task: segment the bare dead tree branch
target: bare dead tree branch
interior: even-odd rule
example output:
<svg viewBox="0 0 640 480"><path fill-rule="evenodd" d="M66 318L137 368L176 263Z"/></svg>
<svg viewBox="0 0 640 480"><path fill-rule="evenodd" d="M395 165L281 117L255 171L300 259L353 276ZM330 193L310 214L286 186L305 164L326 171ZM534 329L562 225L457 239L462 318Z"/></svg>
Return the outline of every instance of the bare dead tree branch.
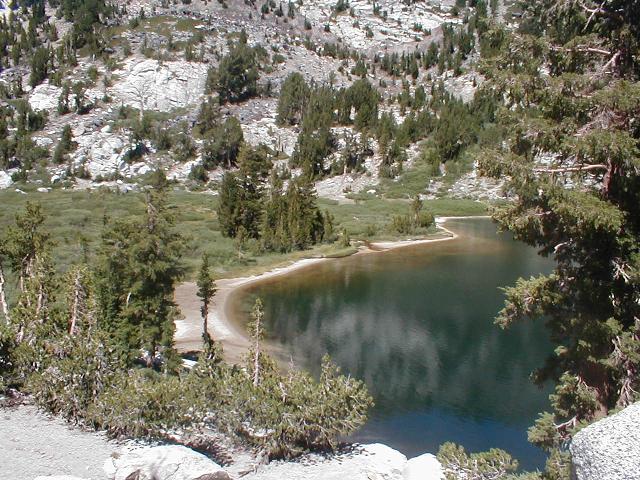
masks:
<svg viewBox="0 0 640 480"><path fill-rule="evenodd" d="M78 270L76 273L74 280L73 295L73 301L71 313L69 332L71 336L75 335L77 323L79 315L80 304L81 300L81 292L82 288L81 281L81 272Z"/></svg>
<svg viewBox="0 0 640 480"><path fill-rule="evenodd" d="M256 333L254 357L253 387L257 387L259 385L259 381L260 377L259 378L260 364L259 360L260 358L260 341L259 337L260 325L261 319L259 315L257 315L255 320L256 324L255 329Z"/></svg>
<svg viewBox="0 0 640 480"><path fill-rule="evenodd" d="M594 18L595 17L598 10L593 10L593 11L587 21L584 28L583 27L583 31L586 31ZM606 0L602 0L604 1L600 4L599 10L603 9L604 6L606 2Z"/></svg>
<svg viewBox="0 0 640 480"><path fill-rule="evenodd" d="M11 322L10 321L10 315L6 298L5 290L5 286L6 282L2 266L0 263L0 305L2 308L3 314L7 323Z"/></svg>
<svg viewBox="0 0 640 480"><path fill-rule="evenodd" d="M605 9L606 0L604 0L600 6L595 8L591 8L587 6L584 2L580 1L578 2L580 6L586 13L590 14L590 18L588 24L596 15L601 16L615 20L619 22L624 22L624 17L618 13Z"/></svg>
<svg viewBox="0 0 640 480"><path fill-rule="evenodd" d="M578 45L578 46L567 48L569 47L555 46L551 46L551 50L566 53L592 53L607 56L614 54L610 50L606 50L601 48L591 47L584 45Z"/></svg>
<svg viewBox="0 0 640 480"><path fill-rule="evenodd" d="M603 66L598 74L598 76L602 76L606 74L609 68L613 66L617 61L621 54L621 51L617 51L604 66Z"/></svg>
<svg viewBox="0 0 640 480"><path fill-rule="evenodd" d="M592 165L587 165L572 167L546 168L534 168L533 171L535 173L554 174L559 173L572 173L584 171L601 170L607 170L609 167L603 164L594 164Z"/></svg>

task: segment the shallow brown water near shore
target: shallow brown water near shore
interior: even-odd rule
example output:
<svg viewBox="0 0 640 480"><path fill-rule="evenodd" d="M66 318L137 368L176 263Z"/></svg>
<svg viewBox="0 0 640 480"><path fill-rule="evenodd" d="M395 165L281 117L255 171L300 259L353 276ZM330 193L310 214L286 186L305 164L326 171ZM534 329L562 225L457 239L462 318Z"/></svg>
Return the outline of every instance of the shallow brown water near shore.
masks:
<svg viewBox="0 0 640 480"><path fill-rule="evenodd" d="M272 342L278 345L282 358L292 358L296 364L315 372L324 353L328 353L346 372L366 381L376 401L369 423L352 439L367 442L380 441L400 450L409 456L436 450L443 441L455 441L474 451L500 446L518 457L527 468L542 466L544 455L526 442L526 429L546 406L548 392L539 390L530 383L528 376L550 351L542 325L526 324L505 332L493 325L493 319L502 305L502 294L497 287L511 285L516 278L549 271L551 263L537 256L535 251L496 232L495 226L487 219L449 221L446 226L461 235L458 239L320 263L284 276L268 279L235 292L230 307L236 321L243 322L255 296L261 296L265 305L266 319Z"/></svg>

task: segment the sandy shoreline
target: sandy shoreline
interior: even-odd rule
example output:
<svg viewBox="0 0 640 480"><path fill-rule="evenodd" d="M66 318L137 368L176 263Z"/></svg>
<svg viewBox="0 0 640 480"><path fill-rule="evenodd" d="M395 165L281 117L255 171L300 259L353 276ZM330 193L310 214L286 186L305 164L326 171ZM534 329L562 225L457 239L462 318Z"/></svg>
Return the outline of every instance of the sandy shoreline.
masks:
<svg viewBox="0 0 640 480"><path fill-rule="evenodd" d="M300 259L287 266L274 269L261 274L244 277L217 279L216 284L217 290L211 303L208 321L210 335L217 341L222 343L226 360L231 363L238 363L250 345L247 334L239 329L233 318L231 297L242 288L327 261L339 261L339 259L330 257ZM175 344L179 352L198 351L202 345L202 322L199 299L196 295L197 287L194 282L184 282L176 288L175 299L184 318L176 321ZM471 218L487 218L485 217L436 217L436 224L441 232L448 235L443 237L411 240L372 242L360 248L354 255L374 254L417 245L454 240L459 235L443 226L447 220Z"/></svg>

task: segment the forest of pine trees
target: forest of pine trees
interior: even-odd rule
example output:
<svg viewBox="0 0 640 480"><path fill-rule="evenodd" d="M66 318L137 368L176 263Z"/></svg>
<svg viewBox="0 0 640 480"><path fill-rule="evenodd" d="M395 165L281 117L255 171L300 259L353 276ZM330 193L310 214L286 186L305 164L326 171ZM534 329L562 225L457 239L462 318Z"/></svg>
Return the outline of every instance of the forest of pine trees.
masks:
<svg viewBox="0 0 640 480"><path fill-rule="evenodd" d="M401 179L409 147L417 143L434 172L471 157L483 175L505 180L510 201L495 207L493 217L502 227L556 262L552 274L523 279L505 290L506 302L495 323L504 329L519 321L544 321L555 352L533 375L536 382L555 385L549 407L529 430L529 440L549 453L546 470L524 478L550 480L569 478L570 462L566 444L579 429L638 400L640 389L640 123L640 4L638 0L520 2L522 17L518 27L509 28L490 17L498 12L497 1L456 1L454 11L463 17L459 25L442 25L441 40L415 51L377 53L370 58L341 43L305 41L308 50L342 61L341 71L352 80L344 87L308 80L300 73L292 73L283 81L277 100L277 126L297 131L296 144L285 168L274 168L282 153L246 142L240 121L229 108L255 97L272 95L270 83L260 83L270 55L263 46L250 46L245 31L229 35L229 49L208 72L205 99L191 128L186 119L171 125L157 115L122 106L114 111L115 121L132 133L124 161L137 161L152 148L181 163L202 156L189 178L219 191L216 219L224 236L235 239L239 258L248 247L258 252L290 252L337 240L333 215L319 208L314 182L344 173L364 173L364 161L378 153L381 179ZM203 351L195 368L185 373L172 343L178 313L173 297L176 284L185 278L182 256L188 240L176 230L167 196L168 182L159 169L144 190L144 213L133 220L105 218L99 246L62 273L56 269L42 207L31 202L0 235L0 390L15 388L33 395L38 405L71 420L119 435L159 437L168 431L210 425L267 449L272 456L289 456L310 448L335 448L337 439L363 425L372 402L363 383L345 376L326 358L318 381L298 369L284 375L264 350L263 304L255 302L250 329L252 346L241 369L222 363L220 345L207 331L208 304L217 287L208 256L203 258L197 282L203 317ZM76 147L68 124L51 150L35 143L30 136L46 128L49 114L32 110L24 92L46 81L61 88L57 115L84 115L94 107L85 97L88 82L70 82L64 75L78 65L78 56L109 61L107 22L117 11L102 0L65 0L49 3L58 18L71 22L63 38L45 14L44 0L16 1L14 10L0 18L0 71L24 66L26 74L0 86L0 169L11 169L13 181L27 181L31 173L50 162L64 166ZM517 469L517 462L502 451L470 455L454 444L445 444L438 455L449 472L472 472L482 479L497 469L503 477ZM422 197L405 195L409 214L390 217L392 231L407 236L432 225L433 217L423 209ZM465 103L447 91L442 75L470 73L483 80L471 101ZM260 14L295 19L296 7L264 3ZM350 4L341 0L333 6L333 14L347 14ZM219 184L208 181L212 169L225 170ZM388 80L399 86L391 97L382 96ZM343 138L335 134L335 127L353 127ZM194 58L192 43L186 44L187 61ZM254 436L245 425L268 434Z"/></svg>
<svg viewBox="0 0 640 480"><path fill-rule="evenodd" d="M340 374L339 369L326 357L318 380L301 371L282 372L261 346L264 333L262 306L257 301L249 333L253 344L241 369L222 362L222 346L208 334L206 321L209 303L216 288L206 255L203 259L197 282L203 317L203 347L196 367L185 371L173 346L174 320L179 313L173 301L175 283L183 277L184 268L181 257L186 239L175 230L166 195L167 179L159 172L146 192L144 214L132 222L105 219L101 243L97 251L60 274L54 268L51 256L51 241L45 227L41 206L30 202L0 239L0 389L16 388L31 394L40 407L86 426L106 430L113 436L161 438L170 432L197 433L210 426L263 449L272 457L287 457L311 449L334 449L339 438L363 425L372 402L363 383ZM7 288L7 281L18 283L17 292ZM307 234L300 226L297 238L302 242ZM268 433L254 436L255 431Z"/></svg>

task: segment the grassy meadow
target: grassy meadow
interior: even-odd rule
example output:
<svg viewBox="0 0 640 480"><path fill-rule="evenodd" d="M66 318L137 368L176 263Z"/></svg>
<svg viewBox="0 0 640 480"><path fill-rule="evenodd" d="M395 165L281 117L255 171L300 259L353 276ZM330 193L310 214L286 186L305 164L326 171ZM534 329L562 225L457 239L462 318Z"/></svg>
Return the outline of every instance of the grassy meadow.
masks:
<svg viewBox="0 0 640 480"><path fill-rule="evenodd" d="M10 190L0 191L0 232L4 232L7 226L13 223L16 214L22 210L27 201L40 202L46 217L45 225L54 242L53 256L58 268L63 271L70 265L95 254L106 218L132 218L144 212L144 195L140 193L119 193L108 190L86 191L75 191L55 189L47 193L32 191L26 194ZM176 190L169 194L169 203L175 219L176 228L187 238L188 245L184 259L189 279L194 276L203 253L207 252L218 276L228 276L255 273L301 258L313 256L337 256L346 255L354 251L337 243L333 245L321 245L309 250L284 254L260 252L257 244L247 243L240 252L233 239L225 238L221 235L216 214L218 199L214 195ZM371 196L364 196L351 203L343 204L327 199L319 199L320 208L334 214L336 233L346 229L352 239L392 239L401 237L390 230L392 216L408 214L410 206L407 200L386 200ZM425 209L429 209L434 215L480 215L486 213L486 206L475 201L439 199L425 202Z"/></svg>

